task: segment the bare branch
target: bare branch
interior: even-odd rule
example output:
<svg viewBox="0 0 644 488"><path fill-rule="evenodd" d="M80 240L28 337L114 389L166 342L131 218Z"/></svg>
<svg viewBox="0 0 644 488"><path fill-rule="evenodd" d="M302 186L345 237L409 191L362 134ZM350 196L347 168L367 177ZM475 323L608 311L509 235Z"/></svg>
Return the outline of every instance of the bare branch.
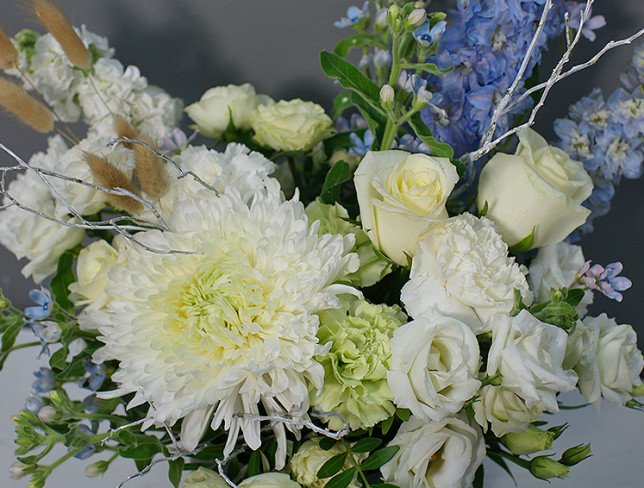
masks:
<svg viewBox="0 0 644 488"><path fill-rule="evenodd" d="M286 416L274 415L257 415L240 413L235 416L247 420L263 421L278 422L293 426L298 429L307 428L316 433L333 439L338 440L346 436L351 431L345 421L346 427L339 431L335 431L327 428L323 428L316 425L309 419L302 416L294 416L290 415ZM339 415L340 414L321 413L312 415L318 417L326 417Z"/></svg>

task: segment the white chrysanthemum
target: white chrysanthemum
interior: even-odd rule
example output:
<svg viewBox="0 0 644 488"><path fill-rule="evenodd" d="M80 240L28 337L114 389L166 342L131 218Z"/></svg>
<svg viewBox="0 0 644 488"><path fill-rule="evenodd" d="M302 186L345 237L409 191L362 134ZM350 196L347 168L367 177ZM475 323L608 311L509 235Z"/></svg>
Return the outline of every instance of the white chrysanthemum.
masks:
<svg viewBox="0 0 644 488"><path fill-rule="evenodd" d="M120 366L112 378L120 387L108 396L136 393L130 406L147 402L151 404L147 425L173 423L183 418L182 441L188 450L195 447L208 424L217 430L222 424L230 433L225 453L231 453L241 428L246 443L253 449L260 447L260 423L255 420L238 418L239 414L259 415L260 405L269 414L306 412L308 408L308 382L318 389L323 384L323 368L312 358L323 351L317 342L318 311L339 306L336 294L355 291L333 283L341 276L358 268L358 258L348 252L354 242L350 236L328 235L318 236L315 225L309 228L303 205L296 200L285 201L276 182L272 179L248 203L234 189L219 197L206 190L197 196L178 202L169 224L175 232L148 231L137 235L138 240L155 248L193 251L197 254L164 254L148 252L132 245L124 248L126 265L110 270L107 290L110 300L100 317L100 332L105 346L95 354L96 361L119 360ZM278 464L285 462L285 425L274 425L278 442Z"/></svg>
<svg viewBox="0 0 644 488"><path fill-rule="evenodd" d="M514 303L514 289L520 291L526 303L531 303L532 298L525 276L527 271L508 256L508 249L490 220L464 213L432 228L426 238L420 242L412 264L410 280L402 289L401 299L412 318L439 316L451 316L465 323L476 333L487 331L486 321L496 313L510 313Z"/></svg>

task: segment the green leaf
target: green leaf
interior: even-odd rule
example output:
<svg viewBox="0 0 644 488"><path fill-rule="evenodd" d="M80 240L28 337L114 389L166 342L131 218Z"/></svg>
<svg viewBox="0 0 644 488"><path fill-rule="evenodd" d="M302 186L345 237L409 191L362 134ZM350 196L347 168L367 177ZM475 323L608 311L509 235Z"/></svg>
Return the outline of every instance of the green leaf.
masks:
<svg viewBox="0 0 644 488"><path fill-rule="evenodd" d="M363 33L350 36L337 43L334 49L334 53L339 56L344 58L349 54L351 50L357 48L374 44L383 46L383 42L379 42L379 37L369 34Z"/></svg>
<svg viewBox="0 0 644 488"><path fill-rule="evenodd" d="M396 485L388 483L378 483L376 484L370 484L371 488L399 488L398 485Z"/></svg>
<svg viewBox="0 0 644 488"><path fill-rule="evenodd" d="M389 446L373 452L369 457L362 462L360 466L363 471L374 470L379 468L391 460L399 450L401 448L398 446Z"/></svg>
<svg viewBox="0 0 644 488"><path fill-rule="evenodd" d="M567 303L573 307L575 307L580 303L583 298L585 294L585 290L578 288L568 289L565 301Z"/></svg>
<svg viewBox="0 0 644 488"><path fill-rule="evenodd" d="M403 408L399 408L397 409L396 410L396 414L403 422L408 421L411 415L411 411L409 409Z"/></svg>
<svg viewBox="0 0 644 488"><path fill-rule="evenodd" d="M342 91L333 99L332 118L335 120L341 116L344 111L348 108L353 105L353 103L350 97L350 93Z"/></svg>
<svg viewBox="0 0 644 488"><path fill-rule="evenodd" d="M8 321L8 324L4 327L4 331L2 335L0 354L0 371L2 370L4 363L9 355L16 341L18 335L24 323L24 319L20 316L16 316L12 321Z"/></svg>
<svg viewBox="0 0 644 488"><path fill-rule="evenodd" d="M64 370L67 366L67 358L69 351L67 346L63 344L63 346L51 355L49 362L50 368L58 370Z"/></svg>
<svg viewBox="0 0 644 488"><path fill-rule="evenodd" d="M325 437L320 440L319 445L322 450L327 451L331 449L337 442L335 439Z"/></svg>
<svg viewBox="0 0 644 488"><path fill-rule="evenodd" d="M120 447L118 451L120 456L125 458L143 460L149 459L163 450L163 447L159 440L151 436L147 436L143 437L139 437L135 443L126 447Z"/></svg>
<svg viewBox="0 0 644 488"><path fill-rule="evenodd" d="M346 461L347 455L347 451L334 456L325 462L320 468L317 473L317 477L320 479L328 478L335 475L337 473L342 469Z"/></svg>
<svg viewBox="0 0 644 488"><path fill-rule="evenodd" d="M261 454L258 450L252 452L248 461L247 468L247 476L249 477L257 475L261 473L261 467L262 463Z"/></svg>
<svg viewBox="0 0 644 488"><path fill-rule="evenodd" d="M446 70L440 69L436 64L430 63L404 63L404 67L408 69L419 70L429 73L437 75L441 75L450 72L454 68L450 68Z"/></svg>
<svg viewBox="0 0 644 488"><path fill-rule="evenodd" d="M442 143L435 139L432 132L422 119L420 113L416 113L410 120L409 123L416 134L424 143L428 145L431 150L433 155L439 157L445 157L451 160L454 156L454 149L448 144Z"/></svg>
<svg viewBox="0 0 644 488"><path fill-rule="evenodd" d="M183 467L185 462L183 458L177 458L179 459L169 461L169 465L168 476L169 480L175 488L179 488L183 471Z"/></svg>
<svg viewBox="0 0 644 488"><path fill-rule="evenodd" d="M475 477L473 483L473 488L483 488L484 486L484 466L481 464L477 470L475 474Z"/></svg>
<svg viewBox="0 0 644 488"><path fill-rule="evenodd" d="M73 310L74 306L72 302L69 299L69 293L68 286L77 280L73 272L74 254L69 251L65 251L58 260L57 270L55 275L51 282L50 288L58 304L65 310Z"/></svg>
<svg viewBox="0 0 644 488"><path fill-rule="evenodd" d="M324 183L320 197L322 202L326 204L333 204L340 199L340 186L351 179L352 174L350 166L345 161L339 161L333 166L327 174Z"/></svg>
<svg viewBox="0 0 644 488"><path fill-rule="evenodd" d="M357 468L353 467L337 475L332 478L326 483L325 488L347 488L354 478L356 469Z"/></svg>
<svg viewBox="0 0 644 488"><path fill-rule="evenodd" d="M386 435L391 428L393 424L394 420L394 416L392 414L392 416L383 421L382 421L381 425L382 435Z"/></svg>
<svg viewBox="0 0 644 488"><path fill-rule="evenodd" d="M383 112L376 108L360 95L356 93L351 93L350 97L353 105L358 108L360 113L366 121L369 128L375 136L373 147L377 147L376 141L382 140L383 133L386 125L387 119Z"/></svg>
<svg viewBox="0 0 644 488"><path fill-rule="evenodd" d="M379 87L370 79L351 63L336 54L325 51L322 51L320 58L322 68L326 75L333 79L337 79L342 86L347 89L358 93L374 106L379 107Z"/></svg>
<svg viewBox="0 0 644 488"><path fill-rule="evenodd" d="M480 211L479 213L479 217L485 217L487 214L489 209L489 205L487 201L488 200L486 200L483 207Z"/></svg>
<svg viewBox="0 0 644 488"><path fill-rule="evenodd" d="M487 455L491 460L502 468L511 478L516 486L518 486L517 482L505 459L496 453L489 451L488 450Z"/></svg>
<svg viewBox="0 0 644 488"><path fill-rule="evenodd" d="M382 442L382 439L368 437L359 440L351 447L351 451L355 453L361 453L370 452L379 447Z"/></svg>
<svg viewBox="0 0 644 488"><path fill-rule="evenodd" d="M536 228L533 228L531 234L524 238L514 245L509 247L509 252L515 254L525 252L529 250L533 247L534 243L535 233Z"/></svg>

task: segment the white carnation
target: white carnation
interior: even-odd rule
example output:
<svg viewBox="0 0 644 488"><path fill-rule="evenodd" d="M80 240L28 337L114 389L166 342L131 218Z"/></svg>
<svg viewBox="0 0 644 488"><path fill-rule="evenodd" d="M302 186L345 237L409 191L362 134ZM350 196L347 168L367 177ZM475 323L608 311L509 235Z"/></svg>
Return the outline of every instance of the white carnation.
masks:
<svg viewBox="0 0 644 488"><path fill-rule="evenodd" d="M562 365L567 347L567 335L565 331L552 325L541 322L524 309L516 316L498 315L491 321L493 338L488 356L487 375L492 377L500 372L502 379L502 386L512 391L522 398L529 409L538 406L552 412L558 411L556 393L574 390L578 376L571 370L564 370Z"/></svg>
<svg viewBox="0 0 644 488"><path fill-rule="evenodd" d="M355 291L333 282L358 268L358 257L347 252L354 245L350 236L328 235L318 236L314 225L310 229L301 203L295 200L285 201L276 182L270 181L247 202L233 189L218 197L208 190L178 202L168 222L174 232L149 231L137 234L139 241L156 248L197 252L188 254L150 253L130 244L122 250L127 266L116 266L110 271L106 293L111 297L103 312L96 313L104 346L95 355L96 361L119 360L120 366L111 378L120 387L104 396L120 396L135 392L131 407L148 401L151 405L145 426L171 424L183 418L181 438L186 450L194 449L209 423L214 430L222 426L230 432L225 454L231 453L241 429L245 442L255 450L261 445L259 420L239 419L238 414L259 415L260 409L270 416L301 412L308 410L308 387L321 388L324 370L313 358L322 351L317 343L318 311L339 306L337 294ZM283 465L286 453L285 425L275 424L278 468Z"/></svg>
<svg viewBox="0 0 644 488"><path fill-rule="evenodd" d="M484 439L478 426L471 426L458 418L447 418L438 422L425 422L412 416L410 420L403 424L389 445L398 445L400 449L392 459L381 468L384 479L405 488L466 488L471 486L478 468L483 461L486 452Z"/></svg>
<svg viewBox="0 0 644 488"><path fill-rule="evenodd" d="M479 348L476 337L466 325L455 319L448 317L440 317L429 319L421 317L397 329L391 341L391 370L388 374L388 383L397 406L410 409L414 415L423 420L440 420L461 410L465 402L474 396L482 384L476 378L480 364Z"/></svg>
<svg viewBox="0 0 644 488"><path fill-rule="evenodd" d="M508 248L495 229L491 221L466 213L431 228L427 237L420 243L412 264L410 280L402 289L401 298L409 314L415 318L422 316L445 315L454 317L465 323L477 334L486 330L486 321L496 313L509 313L513 307L515 288L520 291L526 303L531 303L532 298L525 276L526 270L508 256Z"/></svg>

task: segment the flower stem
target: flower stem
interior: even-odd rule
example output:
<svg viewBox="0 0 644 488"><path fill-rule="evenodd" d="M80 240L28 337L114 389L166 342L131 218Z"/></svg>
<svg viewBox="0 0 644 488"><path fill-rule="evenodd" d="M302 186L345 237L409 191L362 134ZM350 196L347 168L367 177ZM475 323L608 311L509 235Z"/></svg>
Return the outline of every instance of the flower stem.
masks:
<svg viewBox="0 0 644 488"><path fill-rule="evenodd" d="M9 350L10 352L26 348L33 347L40 345L40 341L36 341L32 342L24 343L12 346Z"/></svg>
<svg viewBox="0 0 644 488"><path fill-rule="evenodd" d="M360 467L360 464L356 458L353 452L349 449L348 452L352 462L358 473L364 484L364 488L371 488L371 486L364 473Z"/></svg>

